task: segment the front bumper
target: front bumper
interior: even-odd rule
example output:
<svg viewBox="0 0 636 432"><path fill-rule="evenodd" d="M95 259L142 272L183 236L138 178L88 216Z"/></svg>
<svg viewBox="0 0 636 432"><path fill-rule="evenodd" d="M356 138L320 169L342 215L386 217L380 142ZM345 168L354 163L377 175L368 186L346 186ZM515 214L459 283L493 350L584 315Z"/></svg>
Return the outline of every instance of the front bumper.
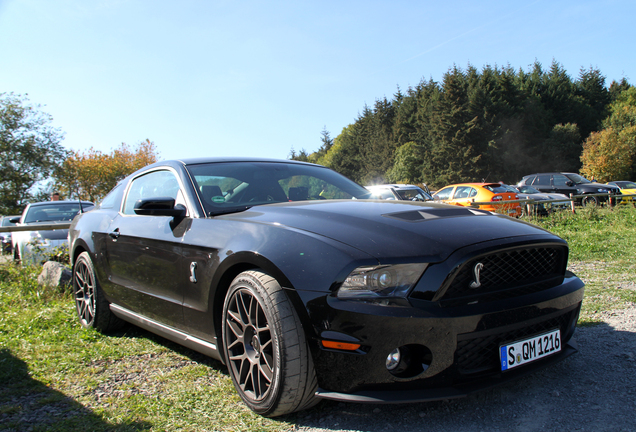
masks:
<svg viewBox="0 0 636 432"><path fill-rule="evenodd" d="M409 402L435 400L459 397L500 384L561 360L576 352L573 336L583 296L584 284L576 277L570 274L559 286L543 291L514 298L485 303L443 308L436 302L412 299L386 304L348 300L343 301L330 296L317 297L305 303L311 316L324 316L313 325L319 336L311 344L319 386L317 396L328 399L362 402ZM558 353L506 372L500 372L499 346L543 333L557 328L561 330L563 349ZM387 370L385 360L396 347L414 347L412 362L425 364L397 377ZM320 339L338 340L362 345L358 350L351 352L323 348Z"/></svg>

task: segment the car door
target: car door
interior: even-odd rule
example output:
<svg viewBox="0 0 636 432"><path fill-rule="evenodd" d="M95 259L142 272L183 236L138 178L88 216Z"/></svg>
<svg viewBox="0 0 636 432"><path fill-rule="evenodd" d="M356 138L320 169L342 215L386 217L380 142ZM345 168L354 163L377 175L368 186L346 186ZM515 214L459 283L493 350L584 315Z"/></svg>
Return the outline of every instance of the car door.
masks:
<svg viewBox="0 0 636 432"><path fill-rule="evenodd" d="M469 206L472 202L473 198L477 195L477 191L473 188L469 186L457 186L452 197L448 202L452 204L463 206Z"/></svg>
<svg viewBox="0 0 636 432"><path fill-rule="evenodd" d="M531 186L532 186L540 191L545 193L549 193L553 192L552 184L551 179L551 174L539 174L533 179Z"/></svg>
<svg viewBox="0 0 636 432"><path fill-rule="evenodd" d="M183 320L183 297L182 286L187 277L187 269L183 270L182 248L181 244L191 220L188 216L178 221L169 216L137 215L134 210L134 205L138 200L156 197L169 197L187 207L176 173L168 169L158 169L133 179L126 193L120 213L111 222L108 228L108 238L105 242L106 257L110 283L115 285L118 292L117 297L124 307L145 316L175 327L181 327Z"/></svg>
<svg viewBox="0 0 636 432"><path fill-rule="evenodd" d="M552 193L559 193L564 194L568 196L572 194L576 195L577 191L576 192L576 187L570 179L564 175L560 174L553 174Z"/></svg>
<svg viewBox="0 0 636 432"><path fill-rule="evenodd" d="M434 198L435 200L439 200L447 202L451 197L454 189L454 186L450 186L443 189L439 191L434 194Z"/></svg>

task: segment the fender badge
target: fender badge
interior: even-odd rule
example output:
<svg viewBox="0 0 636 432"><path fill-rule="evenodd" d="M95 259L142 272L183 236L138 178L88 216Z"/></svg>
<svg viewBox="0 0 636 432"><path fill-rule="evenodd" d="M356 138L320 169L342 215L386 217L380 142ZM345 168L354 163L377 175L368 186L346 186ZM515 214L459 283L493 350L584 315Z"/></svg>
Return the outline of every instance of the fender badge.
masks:
<svg viewBox="0 0 636 432"><path fill-rule="evenodd" d="M480 287L481 286L480 277L481 270L482 270L484 266L483 263L478 263L474 266L473 270L474 276L474 281L472 281L469 285L469 287L475 289Z"/></svg>

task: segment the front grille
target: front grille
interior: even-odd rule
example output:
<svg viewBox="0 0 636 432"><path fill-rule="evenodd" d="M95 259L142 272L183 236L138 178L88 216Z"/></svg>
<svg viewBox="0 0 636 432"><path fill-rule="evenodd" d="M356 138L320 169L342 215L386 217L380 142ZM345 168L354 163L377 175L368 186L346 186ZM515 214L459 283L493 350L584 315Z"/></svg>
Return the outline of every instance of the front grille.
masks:
<svg viewBox="0 0 636 432"><path fill-rule="evenodd" d="M551 288L562 283L567 257L567 248L558 246L550 247L540 246L502 251L474 258L463 264L449 283L447 288L442 290L439 300L441 305L445 307L472 303L498 300L527 294Z"/></svg>
<svg viewBox="0 0 636 432"><path fill-rule="evenodd" d="M456 364L460 373L466 375L488 372L499 370L499 346L559 328L561 332L563 345L568 342L572 335L574 328L574 321L578 319L579 308L575 308L561 315L516 329L498 333L483 335L487 332L480 332L482 336L477 336L473 334L458 335L457 349L455 354Z"/></svg>

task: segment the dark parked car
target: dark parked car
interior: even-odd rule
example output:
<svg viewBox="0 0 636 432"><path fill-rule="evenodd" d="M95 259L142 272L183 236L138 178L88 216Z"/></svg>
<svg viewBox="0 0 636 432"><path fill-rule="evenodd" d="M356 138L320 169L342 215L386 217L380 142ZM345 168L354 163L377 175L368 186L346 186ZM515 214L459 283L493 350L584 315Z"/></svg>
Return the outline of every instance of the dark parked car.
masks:
<svg viewBox="0 0 636 432"><path fill-rule="evenodd" d="M12 232L0 232L0 238L2 245L2 253L12 253L13 248L12 245ZM19 218L19 216L2 216L0 219L0 227L6 227L15 226L17 222L12 222L12 219Z"/></svg>
<svg viewBox="0 0 636 432"><path fill-rule="evenodd" d="M532 186L542 192L547 193L557 193L569 196L570 194L577 195L608 194L619 195L621 194L619 187L593 182L575 173L538 173L524 176L517 186L521 186L525 185ZM590 205L594 205L607 202L607 196L585 196L578 199L577 203L584 206Z"/></svg>
<svg viewBox="0 0 636 432"><path fill-rule="evenodd" d="M452 398L511 380L576 353L573 338L584 290L583 282L567 270L568 247L565 241L537 227L491 212L430 202L367 200L369 191L327 168L302 162L242 159L196 159L155 163L127 177L96 208L74 220L69 232L76 308L82 325L109 332L128 321L224 362L241 398L253 411L270 417L305 409L323 398L343 401L374 402L423 401Z"/></svg>

